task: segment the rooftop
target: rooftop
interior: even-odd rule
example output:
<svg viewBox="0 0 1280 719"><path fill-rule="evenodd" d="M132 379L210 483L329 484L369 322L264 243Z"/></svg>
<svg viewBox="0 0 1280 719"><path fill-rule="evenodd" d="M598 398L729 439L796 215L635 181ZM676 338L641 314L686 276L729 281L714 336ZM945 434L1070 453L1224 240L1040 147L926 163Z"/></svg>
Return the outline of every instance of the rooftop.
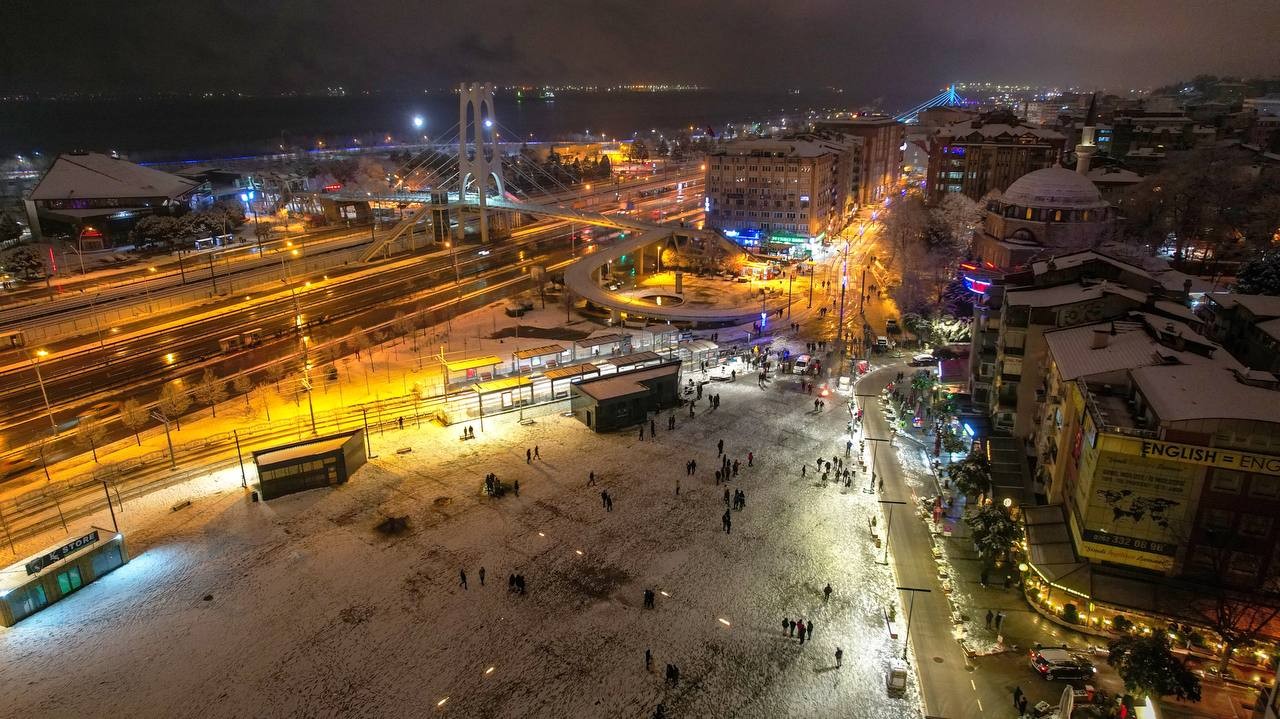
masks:
<svg viewBox="0 0 1280 719"><path fill-rule="evenodd" d="M1050 354L1057 366L1061 379L1067 381L1140 367L1173 363L1186 364L1216 363L1221 366L1242 368L1229 354L1216 352L1217 346L1183 325L1146 313L1133 313L1129 319L1051 330L1044 335ZM1211 356L1168 346L1159 340L1165 323L1175 324L1175 335L1183 338L1186 342L1200 345L1208 350ZM1104 347L1094 347L1095 332L1106 332L1107 342ZM1174 337L1166 334L1166 341L1173 343Z"/></svg>
<svg viewBox="0 0 1280 719"><path fill-rule="evenodd" d="M1072 304L1099 299L1108 294L1124 296L1140 304L1145 303L1147 295L1140 291L1104 281L1100 283L1088 285L1077 283L1023 290L1012 290L1006 293L1005 299L1008 304L1036 307L1052 307Z"/></svg>
<svg viewBox="0 0 1280 719"><path fill-rule="evenodd" d="M1042 261L1038 261L1032 264L1033 273L1038 276L1053 270L1060 270L1083 265L1091 261L1103 262L1145 278L1153 278L1149 272L1140 267L1100 252L1092 250L1084 250L1055 257Z"/></svg>
<svg viewBox="0 0 1280 719"><path fill-rule="evenodd" d="M1244 384L1229 367L1217 363L1180 366L1156 366L1139 368L1131 371L1135 384L1161 422L1175 422L1198 419L1238 419L1280 424L1280 413L1276 410L1280 401L1280 391Z"/></svg>
<svg viewBox="0 0 1280 719"><path fill-rule="evenodd" d="M1110 206L1101 197L1097 188L1090 179L1079 173L1060 167L1049 167L1030 172L1020 177L1010 185L1001 198L1002 202L1022 207L1062 209L1100 209Z"/></svg>
<svg viewBox="0 0 1280 719"><path fill-rule="evenodd" d="M588 379L574 385L578 390L599 401L648 392L648 388L642 384L643 381L678 373L680 369L680 362L669 362L658 366L610 375L598 378Z"/></svg>
<svg viewBox="0 0 1280 719"><path fill-rule="evenodd" d="M1011 125L1003 123L982 124L978 127L974 127L975 122L970 120L963 120L940 127L937 133L940 138L968 138L976 134L985 139L994 139L1001 136L1016 137L1021 137L1029 135L1041 140L1051 141L1056 140L1065 140L1065 136L1056 130L1046 129L1023 125Z"/></svg>
<svg viewBox="0 0 1280 719"><path fill-rule="evenodd" d="M67 153L59 156L30 194L30 200L63 200L76 198L95 199L118 198L178 198L196 189L200 183L189 179L136 164L100 153Z"/></svg>
<svg viewBox="0 0 1280 719"><path fill-rule="evenodd" d="M255 464L260 467L292 461L305 457L334 452L341 448L350 437L361 430L323 437L264 450L256 451L252 453Z"/></svg>
<svg viewBox="0 0 1280 719"><path fill-rule="evenodd" d="M1222 293L1209 295L1213 302L1226 309L1231 309L1238 305L1243 307L1256 317L1264 319L1268 319L1280 317L1280 296L1255 295L1235 293Z"/></svg>

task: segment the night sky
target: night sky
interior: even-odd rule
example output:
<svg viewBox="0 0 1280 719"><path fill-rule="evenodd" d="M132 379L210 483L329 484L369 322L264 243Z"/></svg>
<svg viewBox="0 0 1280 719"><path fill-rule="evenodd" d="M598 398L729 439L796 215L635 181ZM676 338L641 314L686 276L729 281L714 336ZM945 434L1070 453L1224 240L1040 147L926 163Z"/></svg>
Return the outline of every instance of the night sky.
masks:
<svg viewBox="0 0 1280 719"><path fill-rule="evenodd" d="M1280 75L1280 53L1274 41L1280 26L1280 3L1275 0L1055 0L967 0L573 0L517 1L295 0L129 0L125 2L32 2L12 0L0 7L0 92L239 90L243 91L314 90L337 84L352 89L413 89L448 86L465 79L534 83L685 82L727 89L838 86L867 97L905 86L933 89L955 80L1077 84L1118 89L1155 85L1200 74Z"/></svg>

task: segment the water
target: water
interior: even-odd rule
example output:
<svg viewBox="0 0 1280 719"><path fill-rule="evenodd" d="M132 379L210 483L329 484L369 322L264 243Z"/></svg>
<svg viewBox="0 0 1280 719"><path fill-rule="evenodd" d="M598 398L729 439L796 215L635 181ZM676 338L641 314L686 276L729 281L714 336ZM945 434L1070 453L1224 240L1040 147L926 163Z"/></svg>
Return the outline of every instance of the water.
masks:
<svg viewBox="0 0 1280 719"><path fill-rule="evenodd" d="M66 100L0 103L0 155L29 154L36 150L47 156L74 149L115 150L137 161L173 161L217 158L297 147L314 148L321 139L330 147L350 146L355 138L366 144L384 142L389 135L396 143L415 139L412 118L420 114L426 121L422 131L434 138L455 136L459 101L451 92L430 94L386 94L339 97L268 97ZM664 93L558 93L555 101L527 100L519 102L509 93L497 97L497 121L512 134L538 140L559 139L589 131L594 135L629 137L633 132L689 127L721 126L728 122L775 120L784 113L793 116L810 109L857 109L855 97L822 91L801 94L691 91Z"/></svg>

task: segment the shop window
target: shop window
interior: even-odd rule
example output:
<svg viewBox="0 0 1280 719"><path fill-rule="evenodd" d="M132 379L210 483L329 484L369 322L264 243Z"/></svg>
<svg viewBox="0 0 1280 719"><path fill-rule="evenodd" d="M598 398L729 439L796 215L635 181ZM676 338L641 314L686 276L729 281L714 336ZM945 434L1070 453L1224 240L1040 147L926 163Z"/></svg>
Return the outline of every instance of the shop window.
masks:
<svg viewBox="0 0 1280 719"><path fill-rule="evenodd" d="M16 618L28 616L47 606L48 602L44 587L39 583L28 588L22 595L12 602Z"/></svg>
<svg viewBox="0 0 1280 719"><path fill-rule="evenodd" d="M118 544L113 544L95 555L92 560L92 569L95 577L99 577L122 565L120 548Z"/></svg>
<svg viewBox="0 0 1280 719"><path fill-rule="evenodd" d="M1252 497L1274 500L1280 498L1280 477L1258 475L1254 475L1250 480L1249 485L1249 495Z"/></svg>
<svg viewBox="0 0 1280 719"><path fill-rule="evenodd" d="M1227 470L1215 469L1210 484L1210 490L1214 492L1233 494L1239 494L1243 485L1243 475L1238 472Z"/></svg>
<svg viewBox="0 0 1280 719"><path fill-rule="evenodd" d="M56 579L58 583L61 595L66 595L74 591L82 586L82 582L78 566L72 566L65 571L57 574Z"/></svg>
<svg viewBox="0 0 1280 719"><path fill-rule="evenodd" d="M1272 518L1264 515L1248 514L1242 514L1238 532L1241 536L1253 538L1264 538L1270 535L1273 523Z"/></svg>

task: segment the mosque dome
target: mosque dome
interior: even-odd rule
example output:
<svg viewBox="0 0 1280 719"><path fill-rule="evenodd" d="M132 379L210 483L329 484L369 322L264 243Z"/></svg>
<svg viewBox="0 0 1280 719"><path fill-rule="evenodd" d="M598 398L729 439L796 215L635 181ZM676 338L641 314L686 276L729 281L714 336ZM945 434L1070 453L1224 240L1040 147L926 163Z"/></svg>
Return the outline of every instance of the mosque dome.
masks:
<svg viewBox="0 0 1280 719"><path fill-rule="evenodd" d="M1109 206L1093 183L1086 177L1074 171L1060 167L1051 167L1026 173L1011 184L1000 199L1004 204L1025 208L1035 208L1069 210L1084 210L1104 208Z"/></svg>

